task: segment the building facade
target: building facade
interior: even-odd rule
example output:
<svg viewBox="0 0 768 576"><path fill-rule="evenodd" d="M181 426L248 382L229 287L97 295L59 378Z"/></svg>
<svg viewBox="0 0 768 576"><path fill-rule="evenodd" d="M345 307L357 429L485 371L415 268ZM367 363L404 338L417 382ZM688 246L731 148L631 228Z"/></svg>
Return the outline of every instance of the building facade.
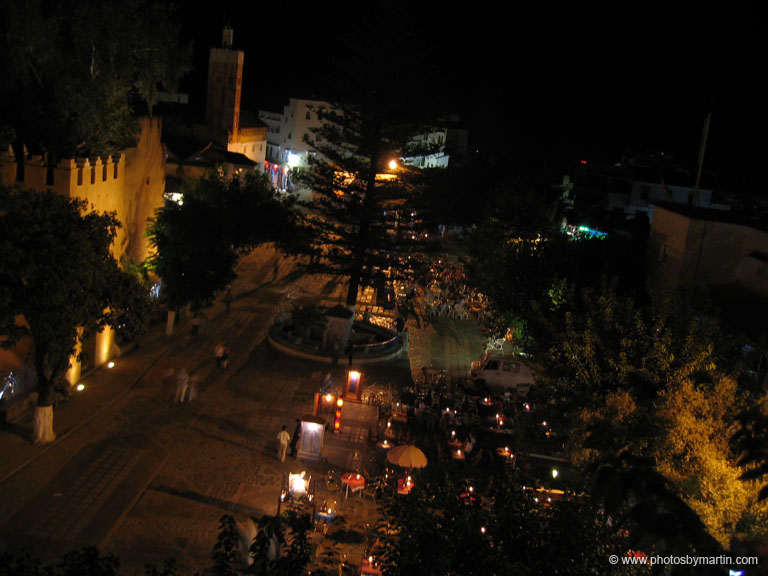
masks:
<svg viewBox="0 0 768 576"><path fill-rule="evenodd" d="M314 131L322 126L322 112L331 109L331 105L323 100L291 98L281 112L259 110L259 119L267 125L267 153L264 167L275 189L294 194L305 201L311 198L310 191L303 188L292 179L291 170L309 167L311 158L316 152L313 146L316 136Z"/></svg>
<svg viewBox="0 0 768 576"><path fill-rule="evenodd" d="M660 153L648 155L626 153L622 160L614 164L582 161L570 169L559 186L565 203L577 212L588 213L601 212L631 215L647 215L649 222L654 219L654 209L657 204L674 204L714 210L728 211L731 207L714 189L704 187L696 188L688 184L694 179L689 172Z"/></svg>
<svg viewBox="0 0 768 576"><path fill-rule="evenodd" d="M313 155L318 154L315 147L317 136L316 132L323 124L323 112L334 110L330 103L322 100L291 98L281 112L259 110L259 118L267 127L267 149L265 169L274 187L279 190L297 195L301 200L311 200L311 191L301 187L292 177L292 170L310 167ZM446 143L450 140L449 129L436 127L414 137L409 144L404 155L400 160L406 165L422 168L447 168L450 158L446 151Z"/></svg>
<svg viewBox="0 0 768 576"><path fill-rule="evenodd" d="M746 218L739 218L711 210L697 209L666 204L656 205L647 248L647 267L651 277L660 283L668 286L705 285L716 287L732 286L768 301L768 230L757 226Z"/></svg>

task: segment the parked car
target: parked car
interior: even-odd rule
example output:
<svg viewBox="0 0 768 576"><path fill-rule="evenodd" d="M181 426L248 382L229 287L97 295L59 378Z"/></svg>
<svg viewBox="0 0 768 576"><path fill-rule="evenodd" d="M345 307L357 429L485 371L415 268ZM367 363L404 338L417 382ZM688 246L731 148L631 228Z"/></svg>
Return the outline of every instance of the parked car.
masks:
<svg viewBox="0 0 768 576"><path fill-rule="evenodd" d="M471 366L470 375L477 383L486 385L491 388L500 388L506 390L514 390L524 395L534 383L533 371L525 361L525 357L521 355L508 355L495 351L486 351L478 361L472 362Z"/></svg>

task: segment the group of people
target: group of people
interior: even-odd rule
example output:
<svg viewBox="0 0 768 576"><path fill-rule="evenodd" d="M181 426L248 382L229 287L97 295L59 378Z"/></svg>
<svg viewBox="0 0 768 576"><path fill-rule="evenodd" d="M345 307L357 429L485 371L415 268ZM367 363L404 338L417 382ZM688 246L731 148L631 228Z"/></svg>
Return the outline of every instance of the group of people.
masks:
<svg viewBox="0 0 768 576"><path fill-rule="evenodd" d="M446 262L441 260L430 268L429 275L424 284L423 295L419 297L416 304L416 293L414 285L401 289L401 296L398 300L398 309L401 315L407 320L409 316L413 315L419 328L422 319L425 323L440 317L451 317L459 319L469 318L469 310L481 317L485 306L485 299L483 295L469 288L466 282L466 277L461 263ZM417 310L417 305L421 310L421 317Z"/></svg>
<svg viewBox="0 0 768 576"><path fill-rule="evenodd" d="M169 378L176 374L176 389L174 399L174 403L180 403L191 402L196 399L198 394L199 378L198 374L194 373L189 373L186 368L182 368L176 373L172 367L164 374L164 378ZM228 365L229 355L229 349L224 343L220 342L214 349L214 353L217 368L226 369Z"/></svg>
<svg viewBox="0 0 768 576"><path fill-rule="evenodd" d="M298 444L301 434L301 422L300 418L295 420L296 425L294 431L293 436L287 431L287 425L283 425L281 430L277 436L278 443L277 458L279 461L284 462L289 449L290 447L290 456L294 458L297 456Z"/></svg>
<svg viewBox="0 0 768 576"><path fill-rule="evenodd" d="M196 373L189 374L183 367L178 373L176 379L176 390L174 403L178 403L191 402L197 398L198 390L199 378Z"/></svg>

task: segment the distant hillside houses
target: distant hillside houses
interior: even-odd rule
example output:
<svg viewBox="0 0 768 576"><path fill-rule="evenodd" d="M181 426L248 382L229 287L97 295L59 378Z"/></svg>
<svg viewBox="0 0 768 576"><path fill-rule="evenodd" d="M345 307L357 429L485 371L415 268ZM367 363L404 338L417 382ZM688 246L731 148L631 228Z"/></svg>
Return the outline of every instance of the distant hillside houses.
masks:
<svg viewBox="0 0 768 576"><path fill-rule="evenodd" d="M671 159L664 157L663 153L647 154L626 153L620 162L612 164L601 162L581 161L565 173L559 187L565 204L577 213L601 212L634 215L645 214L652 223L655 203L666 203L724 211L731 210L731 203L723 192L703 186L696 188L694 176Z"/></svg>

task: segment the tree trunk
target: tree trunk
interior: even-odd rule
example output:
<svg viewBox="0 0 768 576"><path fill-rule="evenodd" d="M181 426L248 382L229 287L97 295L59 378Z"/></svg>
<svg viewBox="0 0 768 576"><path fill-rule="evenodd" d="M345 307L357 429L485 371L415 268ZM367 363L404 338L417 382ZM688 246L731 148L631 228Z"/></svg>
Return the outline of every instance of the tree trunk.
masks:
<svg viewBox="0 0 768 576"><path fill-rule="evenodd" d="M353 313L353 318L356 311L356 304L357 296L359 288L359 277L355 277L353 273L350 277L346 301L346 307Z"/></svg>
<svg viewBox="0 0 768 576"><path fill-rule="evenodd" d="M175 310L168 309L166 329L166 335L170 337L173 333L175 321L175 317L176 313Z"/></svg>
<svg viewBox="0 0 768 576"><path fill-rule="evenodd" d="M44 406L36 405L33 420L33 432L32 439L35 444L46 444L54 441L56 437L53 427L53 418L54 414L52 405Z"/></svg>
<svg viewBox="0 0 768 576"><path fill-rule="evenodd" d="M355 246L354 248L355 254L352 270L349 276L349 284L346 302L346 307L353 312L353 317L356 310L356 304L358 293L362 278L370 240L371 213L377 209L376 188L376 175L379 158L378 152L374 150L371 154L369 172L367 176L366 190L361 209L361 219ZM374 133L378 135L378 125Z"/></svg>
<svg viewBox="0 0 768 576"><path fill-rule="evenodd" d="M38 397L33 418L33 426L32 441L36 444L46 444L54 441L56 437L53 427L53 407L55 392L55 374L47 375L45 369L45 364L44 359L46 355L46 347L42 346L36 349L35 354L35 366L38 383Z"/></svg>

